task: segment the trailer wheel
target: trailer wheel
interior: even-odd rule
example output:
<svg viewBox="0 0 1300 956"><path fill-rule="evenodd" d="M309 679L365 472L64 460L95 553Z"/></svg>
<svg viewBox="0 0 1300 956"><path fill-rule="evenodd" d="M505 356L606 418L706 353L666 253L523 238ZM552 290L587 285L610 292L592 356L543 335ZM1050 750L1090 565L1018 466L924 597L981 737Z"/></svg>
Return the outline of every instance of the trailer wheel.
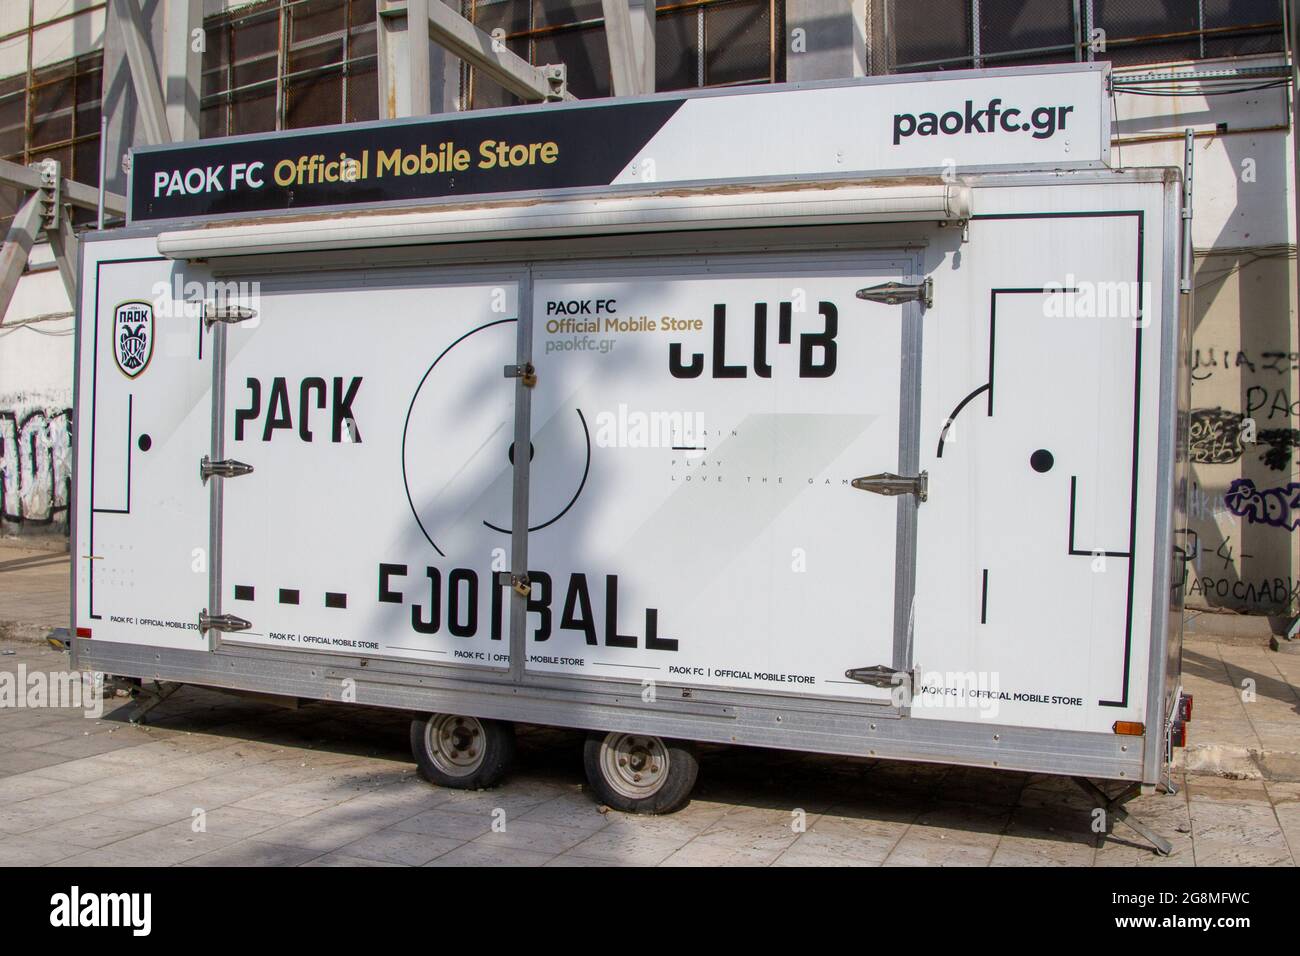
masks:
<svg viewBox="0 0 1300 956"><path fill-rule="evenodd" d="M458 789L487 789L497 784L509 770L515 755L514 726L507 722L447 714L433 714L426 718L417 718L412 721L410 734L412 751L421 774L425 779L439 786Z"/></svg>
<svg viewBox="0 0 1300 956"><path fill-rule="evenodd" d="M584 761L587 778L598 799L609 807L626 812L649 814L666 814L680 809L687 803L698 776L698 763L693 745L686 741L665 740L647 734L591 733L585 742Z"/></svg>

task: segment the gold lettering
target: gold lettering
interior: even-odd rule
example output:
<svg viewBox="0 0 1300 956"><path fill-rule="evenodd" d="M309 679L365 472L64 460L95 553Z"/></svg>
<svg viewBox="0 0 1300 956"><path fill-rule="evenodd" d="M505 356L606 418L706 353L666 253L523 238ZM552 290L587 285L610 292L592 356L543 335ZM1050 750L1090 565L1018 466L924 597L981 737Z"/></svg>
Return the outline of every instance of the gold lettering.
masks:
<svg viewBox="0 0 1300 956"><path fill-rule="evenodd" d="M377 150L377 158L376 173L378 178L382 178L387 171L395 175L401 175L400 166L402 156L400 149L395 149L386 154L383 150Z"/></svg>

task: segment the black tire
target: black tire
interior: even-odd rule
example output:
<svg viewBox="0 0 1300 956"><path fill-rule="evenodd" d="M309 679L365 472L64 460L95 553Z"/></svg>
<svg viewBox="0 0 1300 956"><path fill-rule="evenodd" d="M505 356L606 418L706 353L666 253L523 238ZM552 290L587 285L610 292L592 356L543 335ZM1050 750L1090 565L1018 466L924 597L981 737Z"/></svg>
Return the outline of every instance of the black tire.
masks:
<svg viewBox="0 0 1300 956"><path fill-rule="evenodd" d="M589 784L600 802L619 811L643 814L666 814L679 810L687 804L697 779L699 767L694 744L688 741L666 740L648 735L592 732L584 745L584 765Z"/></svg>
<svg viewBox="0 0 1300 956"><path fill-rule="evenodd" d="M410 735L411 748L420 773L426 780L438 786L457 789L479 790L494 787L509 772L515 757L514 725L508 722L445 714L434 714L412 720Z"/></svg>

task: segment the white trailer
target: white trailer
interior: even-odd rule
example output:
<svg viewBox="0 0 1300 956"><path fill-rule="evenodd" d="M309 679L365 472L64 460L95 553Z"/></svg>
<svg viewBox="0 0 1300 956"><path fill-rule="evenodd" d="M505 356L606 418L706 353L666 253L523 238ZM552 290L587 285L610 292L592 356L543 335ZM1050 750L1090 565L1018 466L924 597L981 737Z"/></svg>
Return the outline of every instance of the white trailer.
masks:
<svg viewBox="0 0 1300 956"><path fill-rule="evenodd" d="M1109 78L1101 64L650 97L612 104L570 104L142 149L133 154L132 222L83 242L78 316L73 621L76 665L163 687L184 684L411 710L413 751L427 777L446 786L488 786L508 769L514 721L588 729L587 771L599 798L620 809L663 812L683 804L695 779L694 740L1048 773L1139 786L1167 785L1167 763L1189 711L1179 687L1187 347L1177 288L1182 187L1177 170L1109 169Z"/></svg>

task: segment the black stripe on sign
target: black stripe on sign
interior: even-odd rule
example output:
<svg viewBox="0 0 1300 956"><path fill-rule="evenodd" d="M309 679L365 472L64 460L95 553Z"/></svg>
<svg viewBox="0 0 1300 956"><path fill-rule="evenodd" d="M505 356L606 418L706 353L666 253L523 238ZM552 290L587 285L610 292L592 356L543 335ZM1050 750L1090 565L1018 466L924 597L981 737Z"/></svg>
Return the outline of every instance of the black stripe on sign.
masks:
<svg viewBox="0 0 1300 956"><path fill-rule="evenodd" d="M331 592L326 592L325 599L325 604L326 608L346 609L347 605L347 596L345 593Z"/></svg>
<svg viewBox="0 0 1300 956"><path fill-rule="evenodd" d="M988 584L989 574L988 569L983 569L982 576L982 588L981 605L980 624L987 624L987 616Z"/></svg>
<svg viewBox="0 0 1300 956"><path fill-rule="evenodd" d="M297 130L234 141L207 140L173 144L134 153L130 217L134 222L221 214L303 210L308 208L581 187L607 187L684 105L685 98L629 102L608 101L601 104L549 104L482 116L472 112L443 114L403 122ZM303 168L299 157L337 157L341 154L366 162L355 181L324 180L315 167ZM178 187L189 170L212 167L222 190L192 194ZM235 171L259 162L267 174L262 188L242 188L248 180L234 180ZM288 182L280 186L269 173L286 162L295 169ZM381 155L399 165L380 168ZM549 143L545 160L537 150Z"/></svg>
<svg viewBox="0 0 1300 956"><path fill-rule="evenodd" d="M297 605L300 603L300 592L296 589L289 589L281 588L279 591L279 603Z"/></svg>
<svg viewBox="0 0 1300 956"><path fill-rule="evenodd" d="M247 601L253 601L255 596L255 590L253 586L247 585L235 585L234 590L234 596L236 600Z"/></svg>

